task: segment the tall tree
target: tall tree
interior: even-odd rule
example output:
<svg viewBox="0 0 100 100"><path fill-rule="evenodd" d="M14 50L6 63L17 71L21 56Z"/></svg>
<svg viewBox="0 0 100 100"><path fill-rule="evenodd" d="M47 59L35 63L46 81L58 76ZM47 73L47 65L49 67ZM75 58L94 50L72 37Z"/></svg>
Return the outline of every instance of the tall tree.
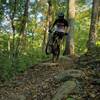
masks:
<svg viewBox="0 0 100 100"><path fill-rule="evenodd" d="M47 14L46 23L44 29L44 35L42 48L44 52L44 50L46 45L47 36L48 30L49 30L51 26L52 16L51 17L52 11L52 0L49 0L47 1L48 5L48 10L46 16ZM51 34L48 34L48 39L50 35Z"/></svg>
<svg viewBox="0 0 100 100"><path fill-rule="evenodd" d="M93 4L91 18L91 22L90 27L89 38L87 42L87 47L89 52L94 46L95 46L97 34L96 33L96 26L98 18L98 9L100 0L93 0Z"/></svg>
<svg viewBox="0 0 100 100"><path fill-rule="evenodd" d="M21 25L20 34L26 34L24 32L25 30L28 18L28 14L29 2L31 0L26 0L24 9L24 13L22 17Z"/></svg>
<svg viewBox="0 0 100 100"><path fill-rule="evenodd" d="M13 52L12 57L12 66L13 66L15 58L15 29L14 20L16 12L17 4L17 0L15 0L14 3L13 10L11 16L10 15L12 29L13 31L13 51L12 54Z"/></svg>
<svg viewBox="0 0 100 100"><path fill-rule="evenodd" d="M26 0L25 3L24 7L24 11L21 22L20 27L21 27L20 30L19 38L18 38L15 52L16 56L18 56L19 50L20 41L21 42L24 42L23 39L25 35L25 30L28 19L28 14L29 4L30 0ZM22 38L20 38L21 36ZM20 40L22 39L22 41Z"/></svg>
<svg viewBox="0 0 100 100"><path fill-rule="evenodd" d="M48 0L48 26L50 30L52 19L52 15L51 17L52 11L52 1L50 0Z"/></svg>
<svg viewBox="0 0 100 100"><path fill-rule="evenodd" d="M73 55L74 53L74 25L75 11L75 0L68 0L67 4L68 2L68 21L70 30L69 28L69 34L66 39L66 43L65 48L64 55L68 54L69 55Z"/></svg>

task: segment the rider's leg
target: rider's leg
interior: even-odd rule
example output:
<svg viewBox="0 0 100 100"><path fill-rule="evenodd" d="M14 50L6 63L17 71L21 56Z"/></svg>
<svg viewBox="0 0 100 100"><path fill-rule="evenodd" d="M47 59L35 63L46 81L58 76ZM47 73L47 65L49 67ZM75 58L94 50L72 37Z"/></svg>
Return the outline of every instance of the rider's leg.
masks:
<svg viewBox="0 0 100 100"><path fill-rule="evenodd" d="M53 41L54 43L55 39L57 36L58 35L57 32L54 32L53 37Z"/></svg>

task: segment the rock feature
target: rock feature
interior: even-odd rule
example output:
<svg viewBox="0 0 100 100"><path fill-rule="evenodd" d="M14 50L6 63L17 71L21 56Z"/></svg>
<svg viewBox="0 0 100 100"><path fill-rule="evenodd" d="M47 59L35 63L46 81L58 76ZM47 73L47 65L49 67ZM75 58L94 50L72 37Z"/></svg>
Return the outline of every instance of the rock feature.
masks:
<svg viewBox="0 0 100 100"><path fill-rule="evenodd" d="M57 89L57 93L55 95L52 100L62 100L62 97L63 99L66 95L67 97L69 93L73 92L74 88L75 90L76 85L75 81L67 81Z"/></svg>
<svg viewBox="0 0 100 100"><path fill-rule="evenodd" d="M56 76L55 75L55 79L59 81L64 81L62 82L69 80L71 78L81 78L85 76L84 72L80 71L82 70L72 69L68 69L70 70L66 70L60 73Z"/></svg>

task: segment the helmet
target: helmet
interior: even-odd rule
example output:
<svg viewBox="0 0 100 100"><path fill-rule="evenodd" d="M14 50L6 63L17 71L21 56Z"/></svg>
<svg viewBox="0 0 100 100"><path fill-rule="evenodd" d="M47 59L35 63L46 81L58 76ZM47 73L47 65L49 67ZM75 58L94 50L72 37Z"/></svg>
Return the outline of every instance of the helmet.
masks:
<svg viewBox="0 0 100 100"><path fill-rule="evenodd" d="M65 13L61 12L58 14L58 18L63 19L64 18L64 14Z"/></svg>

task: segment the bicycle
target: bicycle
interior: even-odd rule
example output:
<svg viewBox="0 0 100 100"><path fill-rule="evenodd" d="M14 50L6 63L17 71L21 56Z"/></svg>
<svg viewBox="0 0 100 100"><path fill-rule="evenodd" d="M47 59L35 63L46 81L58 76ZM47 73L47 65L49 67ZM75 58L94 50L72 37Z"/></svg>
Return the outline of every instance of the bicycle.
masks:
<svg viewBox="0 0 100 100"><path fill-rule="evenodd" d="M65 35L67 35L67 33L59 32L54 32L49 38L47 43L45 51L47 55L52 54L52 58L53 62L57 61L59 59L60 51L60 43L62 39L64 36Z"/></svg>

